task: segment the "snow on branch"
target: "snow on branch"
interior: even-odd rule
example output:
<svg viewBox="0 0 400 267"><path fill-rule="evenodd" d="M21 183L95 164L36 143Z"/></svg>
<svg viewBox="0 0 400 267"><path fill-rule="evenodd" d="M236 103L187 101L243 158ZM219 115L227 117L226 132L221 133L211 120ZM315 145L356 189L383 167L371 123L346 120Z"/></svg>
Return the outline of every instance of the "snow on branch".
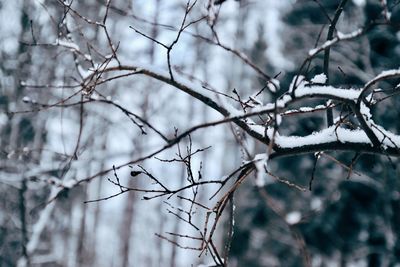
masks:
<svg viewBox="0 0 400 267"><path fill-rule="evenodd" d="M71 49L71 51L80 51L80 50L79 46L75 43L71 41L63 39L57 39L56 42L56 44L64 47L67 48Z"/></svg>
<svg viewBox="0 0 400 267"><path fill-rule="evenodd" d="M365 132L361 129L353 130L343 128L343 127L332 126L322 130L311 134L306 136L282 136L276 133L274 141L276 145L280 148L297 148L305 146L323 144L335 142L339 142L343 144L350 143L362 144L372 146L372 144ZM383 146L394 148L400 148L400 136L385 130L379 126L376 126L375 132ZM269 137L272 138L273 129L269 128L266 132Z"/></svg>
<svg viewBox="0 0 400 267"><path fill-rule="evenodd" d="M308 52L309 57L311 57L311 58L315 56L319 53L339 42L342 41L350 40L358 37L364 34L365 33L365 29L359 29L347 34L346 34L339 32L338 32L336 37L332 39L327 41L320 46L316 48L312 49Z"/></svg>
<svg viewBox="0 0 400 267"><path fill-rule="evenodd" d="M357 149L380 153L378 149L385 148L397 149L400 145L400 138L396 135L385 130L380 126L373 123L366 107L356 108L355 104L361 97L365 89L349 89L320 84L322 76L314 77L310 82L299 78L295 87L293 81L288 93L282 95L277 101L258 106L246 111L240 111L231 105L226 98L222 98L205 89L201 82L188 79L177 75L171 80L168 70L146 64L132 63L121 65L117 61L112 61L107 64L100 65L99 70L93 72L84 79L89 81L94 74L100 72L104 73L111 72L132 71L136 74L142 74L170 85L192 96L220 113L225 119L210 124L214 125L231 121L235 123L249 134L264 143L270 144L270 140L274 139L274 150L282 153L282 149L296 151L300 148L304 148L303 152L307 152L307 147L313 146L315 151L319 145L323 148L330 144L328 149L334 150L340 144L354 144L361 145ZM271 135L271 129L267 129L265 136L265 126L256 124L249 118L256 115L280 113L285 114L284 109L293 103L303 99L315 97L329 99L347 103L355 109L355 113L360 121L361 128L354 130L343 128L336 125L304 137L290 136ZM365 86L383 79L400 75L400 69L381 73ZM364 119L370 120L367 124ZM376 148L371 150L372 145ZM399 154L394 152L390 154Z"/></svg>
<svg viewBox="0 0 400 267"><path fill-rule="evenodd" d="M371 87L378 82L383 80L400 77L400 67L399 69L395 69L383 71L371 80L365 84L364 88L363 88L361 93L357 101L358 105L361 105L359 104L362 100L362 99L366 94L370 87Z"/></svg>
<svg viewBox="0 0 400 267"><path fill-rule="evenodd" d="M324 85L311 85L309 86L304 86L298 87L295 91L295 95L297 98L312 97L319 97L317 96L323 97L341 100L344 101L353 100L357 100L361 93L361 90L355 89L351 89L337 88L332 86Z"/></svg>

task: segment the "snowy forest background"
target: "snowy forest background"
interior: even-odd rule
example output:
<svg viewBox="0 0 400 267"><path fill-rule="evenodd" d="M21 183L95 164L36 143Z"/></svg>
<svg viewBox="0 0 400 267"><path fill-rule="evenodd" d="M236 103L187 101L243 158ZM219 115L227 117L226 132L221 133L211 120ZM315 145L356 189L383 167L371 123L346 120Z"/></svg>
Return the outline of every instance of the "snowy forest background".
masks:
<svg viewBox="0 0 400 267"><path fill-rule="evenodd" d="M322 266L400 266L400 235L399 124L400 0L300 0L296 1L260 0L193 1L169 0L65 0L0 0L0 266ZM324 140L315 141L315 132L326 129L330 110L334 116L333 127L338 142L324 146ZM301 139L279 139L277 133L288 136L312 136L310 148L303 150ZM350 88L370 90L352 99ZM325 84L331 85L331 93L322 92ZM228 108L224 115L218 107ZM373 127L376 121L384 128ZM314 90L312 94L305 91L308 87ZM188 129L194 130L180 137Z"/></svg>

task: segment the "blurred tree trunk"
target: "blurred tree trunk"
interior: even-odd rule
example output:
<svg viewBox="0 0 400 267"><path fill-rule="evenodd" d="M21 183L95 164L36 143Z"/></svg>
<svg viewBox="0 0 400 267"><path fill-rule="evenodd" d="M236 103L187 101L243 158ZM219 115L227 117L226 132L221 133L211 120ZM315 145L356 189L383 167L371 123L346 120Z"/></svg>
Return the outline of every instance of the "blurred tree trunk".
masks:
<svg viewBox="0 0 400 267"><path fill-rule="evenodd" d="M11 98L17 108L21 106L21 97L23 94L24 88L20 82L29 78L27 74L27 69L31 60L26 45L22 44L22 41L27 40L30 32L30 20L29 16L30 2L31 1L25 0L22 3L20 23L21 27L21 31L18 39L20 42L18 48L17 60L18 64L16 69L18 70L14 74L14 82L16 90L12 93L14 93ZM10 151L16 152L21 141L20 138L21 131L20 130L20 124L23 116L19 115L14 116L11 122L11 129L9 141L9 145Z"/></svg>
<svg viewBox="0 0 400 267"><path fill-rule="evenodd" d="M68 239L69 240L67 258L67 267L75 267L79 266L79 253L80 243L82 240L81 233L82 235L82 222L84 219L84 208L83 199L79 197L75 197L72 201L70 217L70 233ZM80 193L84 193L84 188L80 188Z"/></svg>
<svg viewBox="0 0 400 267"><path fill-rule="evenodd" d="M176 245L172 245L171 249L170 263L170 267L174 267L177 266L177 252L178 248ZM184 166L182 166L180 170L180 181L179 185L181 188L184 184L186 172L186 170ZM180 220L176 219L174 222L173 234L174 233L179 233L181 222ZM176 243L178 240L177 236L174 235L172 238L172 241ZM182 202L181 198L180 200L179 198L177 202L177 207L180 207Z"/></svg>
<svg viewBox="0 0 400 267"><path fill-rule="evenodd" d="M26 198L27 186L27 182L24 174L25 170L25 165L20 167L21 182L19 192L19 214L21 234L21 256L17 266L30 266L30 260L27 249L28 239L28 228ZM27 51L27 47L20 42L18 48L17 61L18 63L14 78L14 82L16 90L15 91L11 98L17 108L20 106L20 99L24 89L21 85L21 79L27 79L25 71L30 61L30 55ZM22 142L21 137L21 126L22 116L14 116L11 121L11 129L9 139L9 152L12 153L14 152L16 157L10 160L19 160L18 155L19 154L18 147ZM21 27L21 31L19 37L20 41L24 40L29 32L30 26L30 20L28 14L30 7L29 1L25 0L22 3L20 23Z"/></svg>
<svg viewBox="0 0 400 267"><path fill-rule="evenodd" d="M131 246L134 236L132 236L134 225L135 204L137 199L135 192L131 191L127 193L127 198L124 204L122 215L123 216L121 226L121 237L122 245L121 243L122 266L129 266L130 263L129 260L133 248ZM158 30L157 26L160 8L160 0L156 0L155 7L154 24L152 28L151 35L152 38L157 39L158 34ZM146 90L143 97L143 101L141 105L141 109L142 117L146 121L148 118L147 114L149 106L149 92L150 91ZM134 153L131 157L136 157L142 155L145 144L141 138L137 138L135 142L135 149ZM148 52L150 60L150 64L154 64L155 52L155 43L152 41ZM133 188L138 186L137 179L130 179L128 186ZM162 252L161 250L157 251L161 254ZM153 83L150 80L149 83ZM148 86L151 88L151 85Z"/></svg>
<svg viewBox="0 0 400 267"><path fill-rule="evenodd" d="M88 257L88 266L95 266L97 263L96 258L98 257L97 252L97 245L99 241L100 233L98 232L100 219L101 215L101 207L99 202L95 202L89 206L88 211L90 215L92 222L92 228L88 228L88 232L90 245L93 249ZM92 192L94 193L90 194L90 199L99 199L101 195L103 186L103 179L97 179L92 182ZM100 150L103 155L106 155L108 147L107 146L108 134L106 130L101 138L100 145ZM106 157L102 157L99 165L99 169L101 170L105 169L106 163ZM106 127L106 122L100 119L100 125L101 123L105 129Z"/></svg>

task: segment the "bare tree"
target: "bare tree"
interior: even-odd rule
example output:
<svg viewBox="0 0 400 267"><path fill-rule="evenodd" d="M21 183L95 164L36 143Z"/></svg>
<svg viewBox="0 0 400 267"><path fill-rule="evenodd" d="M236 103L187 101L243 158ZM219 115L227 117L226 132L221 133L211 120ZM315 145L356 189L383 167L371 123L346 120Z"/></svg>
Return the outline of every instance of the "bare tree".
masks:
<svg viewBox="0 0 400 267"><path fill-rule="evenodd" d="M160 220L158 238L176 246L171 253L171 267L176 265L176 248L196 251L199 256L213 261L214 266L228 266L235 221L235 196L244 183L251 178L264 202L289 230L305 266L311 266L311 259L304 238L292 221L285 218L286 213L266 190L266 185L279 182L301 192L307 191L307 187L282 177L276 161L284 157L314 155L308 190L311 190L320 157L330 158L338 168L344 168L350 177L356 172L355 167L360 156L366 154L377 155L396 165L400 154L400 136L378 121L375 111L389 109L387 102L398 96L400 72L398 68L382 69L370 78L359 70L353 72L366 82L360 86L332 81L332 65L335 49L345 43L361 43L376 28L392 27L398 30L400 25L391 19L390 14L396 7L380 0L381 16L374 20L369 20L357 29L344 33L339 26L344 11L350 4L345 0L336 3L334 14L328 14L319 0L313 2L321 7L319 16L326 16L329 23L319 31L317 44L300 53L303 59L293 72L290 85L283 85L281 72L270 73L272 66L259 66L261 60L252 60L240 46L227 43L219 26L228 1L181 1L175 8L180 18L171 25L164 25L160 0L155 3L155 18L142 18L128 8L120 8L119 1L97 1L97 13L83 10L82 5L74 2L57 0L57 9L63 11L59 18L50 18L57 21L55 43L35 35L33 26L31 42L23 35L21 46L52 53L61 53L63 69L70 71L60 79L57 72L49 76L48 83L30 76L18 86L17 101L22 98L22 91L34 88L52 92L54 97L24 97L24 106L18 106L7 114L38 114L34 148L43 151L45 119L38 115L59 109L75 118L73 141L69 141L63 160L52 159L60 165L56 170L24 170L19 185L20 215L23 251L19 261L19 266L30 266L47 218L51 217L55 202L82 186L97 179L105 178L116 192L86 200L87 205L112 199L124 194L128 195L120 225L122 266L129 265L133 235L132 231L137 193L146 201L157 200L164 204L158 213L165 211L178 222L172 231L164 231L164 221ZM204 71L200 72L182 55L192 53L194 49L187 41L200 43L208 49L234 58L233 62L238 62L239 76L226 83L228 91L220 84L212 85ZM89 157L84 154L86 148L95 145L93 132L103 134L104 126L90 121L97 116L120 131L131 131L135 148L125 163L107 163L107 155L96 155L98 149L93 149ZM215 128L225 129L225 138L231 138L242 153L229 157L241 161L227 164L233 167L222 177L205 177L203 167L204 153L222 145L211 136ZM84 261L82 242L88 238L81 196L76 198L67 209L71 214L70 219L79 218L79 223L73 227L69 242L71 247L69 265L74 266ZM27 229L25 199L30 183L40 179L52 188L32 229ZM180 95L174 92L186 93L191 102L202 103L205 115L202 122L190 123L196 111L192 106L182 111L187 114L178 119L179 127L168 125L172 120L167 105L179 106ZM118 36L117 31L124 31L137 39L150 43L150 49L139 58L129 56L129 46ZM301 120L304 116L309 119L318 117L320 122L311 133L301 136L294 134L288 122ZM14 119L11 125L10 150L17 151L21 121ZM181 177L159 172L153 164L161 164L182 170ZM163 91L173 92L173 96L149 109L149 102L157 100ZM245 12L237 34L237 41L245 43ZM355 156L349 165L333 157L341 153L351 153ZM131 95L121 92L110 97L111 88L135 91ZM256 78L261 88L240 88L249 84L253 85ZM118 111L117 119L103 111L112 109ZM241 10L252 4L247 1L239 1ZM95 173L91 173L90 165L101 162ZM120 24L113 16L125 18L128 24ZM90 106L102 106L103 113L99 114ZM113 99L119 97L129 99L129 104ZM162 246L159 247L159 264L162 264ZM49 91L58 88L64 89L62 94ZM39 153L34 161L46 161ZM20 70L31 62L21 61ZM319 67L321 73L313 73L313 66ZM119 115L127 120L117 125ZM142 94L136 87L144 87ZM130 23L131 19L142 24ZM239 82L248 78L249 83ZM182 232L179 225L186 225ZM21 33L26 35L28 27ZM23 110L28 105L30 110Z"/></svg>

